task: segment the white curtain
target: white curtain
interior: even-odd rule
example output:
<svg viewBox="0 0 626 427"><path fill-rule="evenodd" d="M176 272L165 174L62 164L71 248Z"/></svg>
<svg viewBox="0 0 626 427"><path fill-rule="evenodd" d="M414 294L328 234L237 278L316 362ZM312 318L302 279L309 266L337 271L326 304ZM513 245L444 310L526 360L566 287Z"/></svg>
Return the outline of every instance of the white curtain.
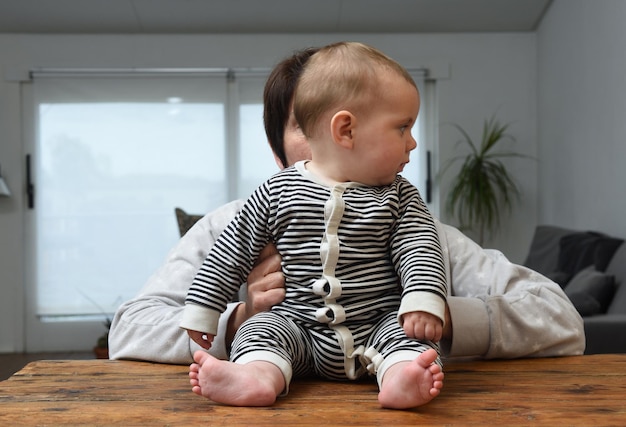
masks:
<svg viewBox="0 0 626 427"><path fill-rule="evenodd" d="M88 325L90 317L113 313L120 303L134 296L160 264L179 238L174 208L180 207L192 214L203 214L233 199L246 196L276 169L262 126L262 89L266 78L257 72L236 74L218 70L201 73L44 72L35 74L32 82L26 86L25 106L31 106L32 141L26 149L31 158L32 178L35 189L34 207L27 212L30 266L27 294L27 346L30 351L54 350L61 342L63 350L81 348L81 333L74 332L78 323Z"/></svg>

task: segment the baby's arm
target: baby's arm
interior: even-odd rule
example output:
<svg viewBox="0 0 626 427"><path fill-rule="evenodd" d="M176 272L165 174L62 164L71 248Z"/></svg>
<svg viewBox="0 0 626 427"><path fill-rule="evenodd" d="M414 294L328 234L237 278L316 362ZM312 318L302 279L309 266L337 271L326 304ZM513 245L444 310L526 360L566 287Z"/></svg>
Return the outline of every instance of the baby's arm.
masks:
<svg viewBox="0 0 626 427"><path fill-rule="evenodd" d="M438 342L441 340L443 332L443 325L441 320L436 316L426 312L420 311L414 311L403 314L401 319L403 329L408 337L423 340L429 340L434 342Z"/></svg>

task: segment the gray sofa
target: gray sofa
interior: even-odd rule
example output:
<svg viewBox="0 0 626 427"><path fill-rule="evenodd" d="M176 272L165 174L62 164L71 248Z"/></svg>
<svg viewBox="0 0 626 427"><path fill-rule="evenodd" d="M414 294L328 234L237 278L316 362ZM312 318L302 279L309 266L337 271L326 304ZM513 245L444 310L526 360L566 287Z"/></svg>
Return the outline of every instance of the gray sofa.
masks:
<svg viewBox="0 0 626 427"><path fill-rule="evenodd" d="M568 296L583 318L586 337L586 347L585 354L608 353L626 353L626 246L622 239L595 232L574 230L548 225L541 225L536 228L529 252L524 265L550 278L561 285Z"/></svg>

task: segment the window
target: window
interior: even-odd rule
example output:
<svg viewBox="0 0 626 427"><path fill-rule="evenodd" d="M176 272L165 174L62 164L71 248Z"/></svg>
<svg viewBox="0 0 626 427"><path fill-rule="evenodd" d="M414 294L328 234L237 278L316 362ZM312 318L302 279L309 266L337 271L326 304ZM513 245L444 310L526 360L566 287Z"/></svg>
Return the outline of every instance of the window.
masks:
<svg viewBox="0 0 626 427"><path fill-rule="evenodd" d="M113 313L121 302L133 297L160 264L179 238L173 208L180 207L191 213L205 213L233 199L245 197L271 173L276 171L262 125L262 90L266 76L240 75L219 71L200 75L173 75L160 76L133 74L98 75L57 73L36 75L27 89L33 120L33 146L29 148L36 199L28 214L33 234L29 243L32 265L28 291L27 350L33 351L75 348L74 339L61 324L94 318L99 328L104 314ZM267 164L259 165L258 158L268 158Z"/></svg>
<svg viewBox="0 0 626 427"><path fill-rule="evenodd" d="M102 331L103 316L112 314L121 302L133 297L160 264L179 238L173 208L180 207L192 214L207 212L233 199L247 197L260 183L277 170L262 126L262 92L267 73L261 72L216 70L209 72L160 73L154 72L75 73L59 72L35 73L32 82L24 86L25 107L29 113L32 144L25 150L30 154L36 199L27 216L30 232L27 245L32 263L28 271L26 339L27 351L82 350L91 346ZM413 130L418 140L418 147L404 173L424 193L424 153L427 148L423 143L425 99L423 93L420 120ZM416 79L421 86L422 80L418 72Z"/></svg>
<svg viewBox="0 0 626 427"><path fill-rule="evenodd" d="M417 84L420 94L421 105L416 124L413 126L412 133L417 142L417 147L411 154L409 164L405 166L404 170L402 173L410 182L418 188L421 196L433 214L437 214L437 206L432 202L435 198L431 197L433 176L433 171L430 166L433 162L432 156L435 148L433 142L435 140L433 123L435 123L434 116L435 103L433 102L434 90L434 82L424 80L424 70L412 70L411 75Z"/></svg>

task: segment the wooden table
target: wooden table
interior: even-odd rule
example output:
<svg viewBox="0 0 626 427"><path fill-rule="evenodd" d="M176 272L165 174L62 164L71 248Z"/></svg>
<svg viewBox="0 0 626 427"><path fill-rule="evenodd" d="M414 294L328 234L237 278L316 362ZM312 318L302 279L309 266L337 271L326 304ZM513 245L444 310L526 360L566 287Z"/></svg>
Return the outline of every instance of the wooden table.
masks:
<svg viewBox="0 0 626 427"><path fill-rule="evenodd" d="M192 393L188 384L187 367L136 362L84 360L76 361L34 361L7 380L0 383L0 426L23 425L198 425L259 426L280 425L355 426L378 425L390 426L411 425L551 425L626 425L626 354L504 361L447 362L444 390L440 396L425 406L410 411L382 410L377 403L377 387L374 382L338 383L315 380L298 380L292 384L290 394L269 408L234 408L216 404Z"/></svg>

